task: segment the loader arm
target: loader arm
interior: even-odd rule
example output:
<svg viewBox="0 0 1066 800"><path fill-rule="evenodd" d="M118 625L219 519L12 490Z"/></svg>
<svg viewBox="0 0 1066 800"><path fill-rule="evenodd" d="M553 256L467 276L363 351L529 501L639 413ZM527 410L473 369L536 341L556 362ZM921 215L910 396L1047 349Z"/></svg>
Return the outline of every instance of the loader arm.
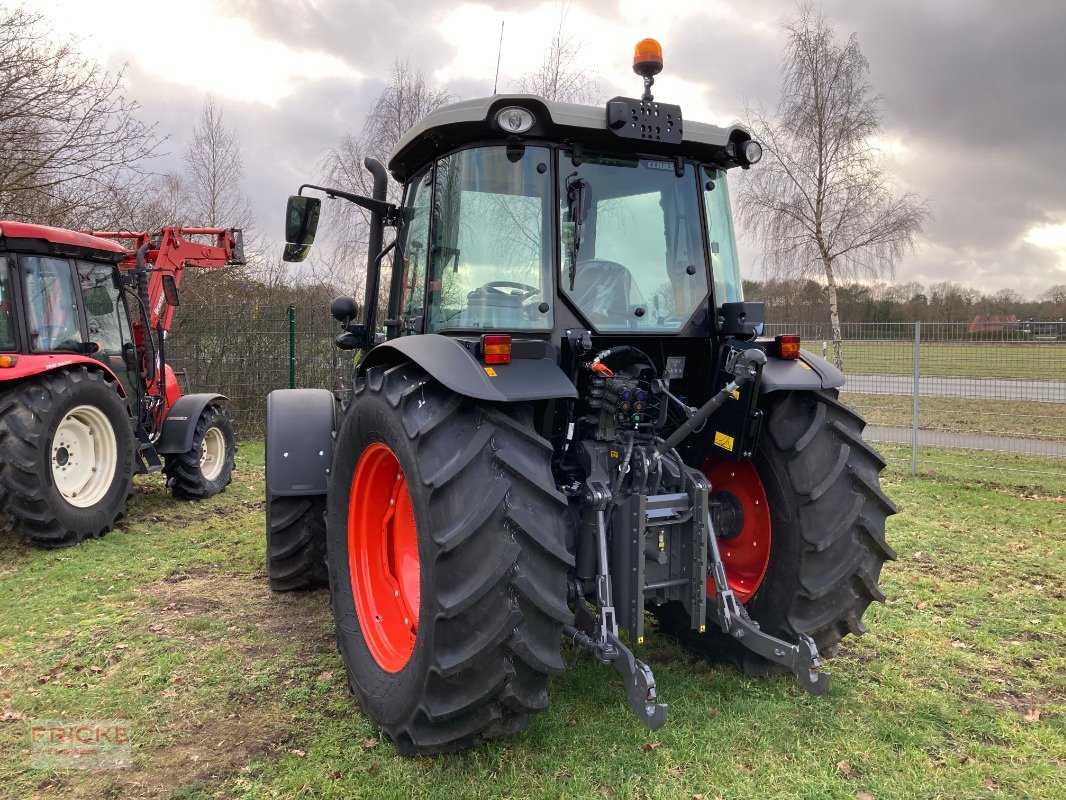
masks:
<svg viewBox="0 0 1066 800"><path fill-rule="evenodd" d="M180 284L185 267L212 269L245 264L241 229L214 228L166 227L157 234L126 231L92 231L91 235L106 239L131 240L135 243L128 256L120 262L119 268L127 272L137 266L134 254L144 243L148 244L145 262L149 268L149 282L148 288L151 329L155 329L161 323L164 330L169 331L175 307L165 302L164 277L172 276L176 286ZM215 240L212 245L189 240L189 236L212 236Z"/></svg>

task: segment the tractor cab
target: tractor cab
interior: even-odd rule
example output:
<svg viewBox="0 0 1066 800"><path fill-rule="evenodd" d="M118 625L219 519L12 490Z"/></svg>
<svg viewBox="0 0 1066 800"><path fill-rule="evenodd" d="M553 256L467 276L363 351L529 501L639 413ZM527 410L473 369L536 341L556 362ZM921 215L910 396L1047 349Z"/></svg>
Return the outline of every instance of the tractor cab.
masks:
<svg viewBox="0 0 1066 800"><path fill-rule="evenodd" d="M6 221L0 230L0 356L9 356L0 360L0 381L16 379L61 362L81 359L94 360L105 365L119 378L127 394L135 396L136 374L131 374L125 357L132 340L129 312L122 296L117 265L128 253L116 242L71 231Z"/></svg>

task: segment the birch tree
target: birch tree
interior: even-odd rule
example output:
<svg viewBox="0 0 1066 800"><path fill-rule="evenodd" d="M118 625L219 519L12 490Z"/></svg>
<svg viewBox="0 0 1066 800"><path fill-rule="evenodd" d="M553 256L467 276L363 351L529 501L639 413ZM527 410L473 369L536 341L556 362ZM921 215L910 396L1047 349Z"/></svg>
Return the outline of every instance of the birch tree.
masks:
<svg viewBox="0 0 1066 800"><path fill-rule="evenodd" d="M893 275L897 259L913 248L929 215L924 202L912 193L895 191L877 142L881 134L880 99L868 80L869 65L854 34L841 43L826 17L806 4L786 25L780 101L771 113L760 107L747 110L747 126L764 147L764 158L739 183L738 220L761 244L764 269L774 279L809 277L824 279L827 294L835 364L842 366L841 328L837 292L842 279L874 279Z"/></svg>

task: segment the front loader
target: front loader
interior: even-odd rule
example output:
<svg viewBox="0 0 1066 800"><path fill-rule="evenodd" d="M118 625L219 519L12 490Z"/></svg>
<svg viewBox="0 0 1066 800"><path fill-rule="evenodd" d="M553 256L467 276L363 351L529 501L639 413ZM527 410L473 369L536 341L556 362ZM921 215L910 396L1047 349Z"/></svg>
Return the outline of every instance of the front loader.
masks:
<svg viewBox="0 0 1066 800"><path fill-rule="evenodd" d="M559 103L528 95L501 95L457 103L427 115L398 142L387 169L405 187L399 208L386 202L386 169L368 158L375 193L368 198L330 187L305 186L288 202L286 259L301 260L311 245L321 203L304 190L355 203L371 212L367 281L361 316L356 301L340 297L331 308L343 329L336 343L359 356L351 399L342 403L325 390L281 390L267 398L267 565L272 588L286 590L328 584L347 679L364 713L407 755L453 751L520 731L547 702L547 678L563 672L565 639L619 672L631 711L650 729L663 725L667 716L651 667L638 658L649 620L709 660L729 660L751 673L788 673L814 695L829 689L822 661L848 633L861 634L864 610L883 596L877 585L883 562L895 557L885 538L885 520L895 509L878 484L883 461L862 439L863 420L837 400L845 376L791 336L763 337L763 305L744 301L727 186L731 170L755 168L763 151L746 131L687 121L679 106L656 101L650 91L663 59L655 41L638 44L634 68L645 80L642 98L615 97L602 108ZM383 247L385 227L396 237Z"/></svg>
<svg viewBox="0 0 1066 800"><path fill-rule="evenodd" d="M18 222L0 222L0 511L24 539L43 547L69 546L110 531L125 512L135 473L163 471L175 498L194 500L218 494L229 484L234 464L235 434L221 395L206 393L183 395L176 373L166 359L165 338L180 298L178 287L185 267L211 269L244 263L241 230L211 228L166 228L155 234L124 231L77 232Z"/></svg>

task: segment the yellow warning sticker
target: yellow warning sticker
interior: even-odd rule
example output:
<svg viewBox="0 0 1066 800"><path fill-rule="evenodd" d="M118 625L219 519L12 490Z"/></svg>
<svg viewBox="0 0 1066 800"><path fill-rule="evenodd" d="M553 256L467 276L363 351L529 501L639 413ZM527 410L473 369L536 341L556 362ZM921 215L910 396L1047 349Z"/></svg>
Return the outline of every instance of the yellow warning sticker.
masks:
<svg viewBox="0 0 1066 800"><path fill-rule="evenodd" d="M732 398L736 400L740 400L740 392L739 388L734 390L731 394Z"/></svg>
<svg viewBox="0 0 1066 800"><path fill-rule="evenodd" d="M616 450L613 450L609 451L609 457L613 459L621 458L620 457L620 452Z"/></svg>
<svg viewBox="0 0 1066 800"><path fill-rule="evenodd" d="M728 436L727 434L720 432L715 432L714 441L715 445L728 451L732 452L734 448L734 437Z"/></svg>
<svg viewBox="0 0 1066 800"><path fill-rule="evenodd" d="M491 367L484 367L486 374L490 377L497 377L496 371Z"/></svg>

